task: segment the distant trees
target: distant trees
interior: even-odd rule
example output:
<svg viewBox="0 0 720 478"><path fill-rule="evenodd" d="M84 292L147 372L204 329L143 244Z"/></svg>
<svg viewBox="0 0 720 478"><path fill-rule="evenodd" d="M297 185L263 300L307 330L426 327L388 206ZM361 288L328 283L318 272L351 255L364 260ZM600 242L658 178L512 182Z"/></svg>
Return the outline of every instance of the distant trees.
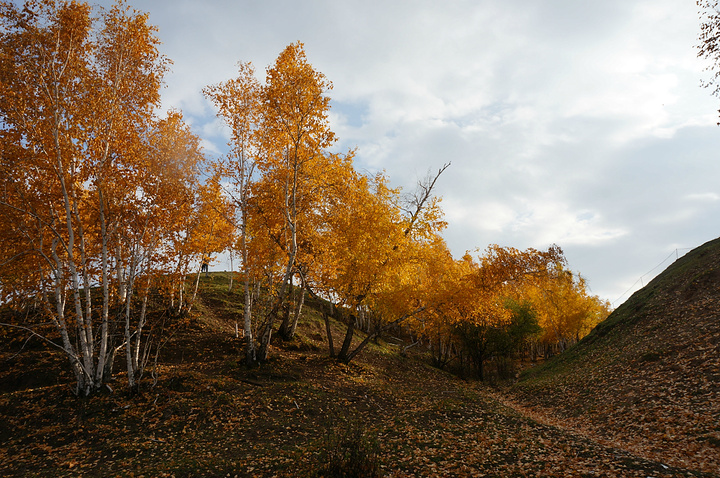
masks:
<svg viewBox="0 0 720 478"><path fill-rule="evenodd" d="M596 297L588 295L583 281L564 269L565 259L560 248L554 246L545 251L530 249L524 251L492 245L477 260L469 254L456 261L447 253L435 257L445 260L433 265L434 276L427 294L427 307L421 316L411 322L413 331L427 341L432 351L434 363L441 368L454 361L462 369L470 369L482 380L486 374L486 363L491 360L501 372L507 373L510 363L514 358L524 354L534 358L540 349L547 351L558 348L562 350L589 332L592 327L609 314L609 306Z"/></svg>

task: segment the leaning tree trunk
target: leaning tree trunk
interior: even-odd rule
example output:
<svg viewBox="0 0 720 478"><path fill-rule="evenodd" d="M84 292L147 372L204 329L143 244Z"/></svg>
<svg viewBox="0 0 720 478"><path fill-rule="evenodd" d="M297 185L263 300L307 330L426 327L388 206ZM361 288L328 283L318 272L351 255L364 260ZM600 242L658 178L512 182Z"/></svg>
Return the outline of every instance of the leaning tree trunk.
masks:
<svg viewBox="0 0 720 478"><path fill-rule="evenodd" d="M293 317L290 328L289 333L289 339L292 339L295 335L300 316L304 305L305 297L305 290L303 286L300 291L300 297L294 310Z"/></svg>
<svg viewBox="0 0 720 478"><path fill-rule="evenodd" d="M338 354L337 359L342 362L350 362L349 352L353 337L355 328L355 319L352 315L349 320L345 337L340 351Z"/></svg>

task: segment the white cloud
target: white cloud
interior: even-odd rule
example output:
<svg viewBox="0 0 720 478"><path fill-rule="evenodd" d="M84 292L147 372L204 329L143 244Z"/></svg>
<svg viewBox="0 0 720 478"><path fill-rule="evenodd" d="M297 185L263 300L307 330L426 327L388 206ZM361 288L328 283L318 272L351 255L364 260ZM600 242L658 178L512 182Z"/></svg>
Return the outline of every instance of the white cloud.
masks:
<svg viewBox="0 0 720 478"><path fill-rule="evenodd" d="M715 202L720 201L720 194L712 192L705 193L697 193L689 194L684 198L689 201L706 202Z"/></svg>
<svg viewBox="0 0 720 478"><path fill-rule="evenodd" d="M212 107L200 94L202 87L233 77L237 60L253 61L260 75L289 42L304 41L309 61L333 82L331 122L339 138L338 151L358 147L357 164L360 170L386 170L395 184L411 188L417 178L449 161L453 163L437 183L450 225L445 236L456 254L492 243L517 247L544 247L554 242L565 248L572 268L586 275L595 292L612 299L634 278L667 255L671 243L694 247L720 233L720 197L718 193L720 130L715 126L717 102L698 86L703 64L693 48L699 27L695 3L670 0L616 0L581 2L574 0L467 0L402 2L370 1L191 1L162 2L135 0L132 5L150 12L150 20L159 26L164 52L175 61L163 98L164 107L180 107L212 153L224 151L228 132L218 126Z"/></svg>

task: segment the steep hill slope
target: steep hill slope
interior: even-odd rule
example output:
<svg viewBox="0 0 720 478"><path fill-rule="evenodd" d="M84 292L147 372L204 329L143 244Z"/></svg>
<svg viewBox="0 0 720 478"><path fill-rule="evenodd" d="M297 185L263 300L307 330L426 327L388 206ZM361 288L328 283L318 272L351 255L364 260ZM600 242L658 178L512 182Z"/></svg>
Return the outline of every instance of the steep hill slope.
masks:
<svg viewBox="0 0 720 478"><path fill-rule="evenodd" d="M616 310L589 335L568 352L535 369L528 370L510 392L520 409L545 421L572 428L598 440L662 462L714 472L720 471L720 238L696 248L678 260Z"/></svg>

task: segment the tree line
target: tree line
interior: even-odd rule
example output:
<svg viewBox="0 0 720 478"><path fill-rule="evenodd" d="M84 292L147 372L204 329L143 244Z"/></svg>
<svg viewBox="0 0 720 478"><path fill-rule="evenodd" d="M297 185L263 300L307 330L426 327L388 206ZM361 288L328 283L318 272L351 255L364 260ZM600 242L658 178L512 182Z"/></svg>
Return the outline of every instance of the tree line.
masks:
<svg viewBox="0 0 720 478"><path fill-rule="evenodd" d="M588 293L584 280L569 270L560 248L518 250L495 245L455 260L440 234L446 225L435 186L449 163L430 173L409 193L393 187L385 173L363 174L354 168L354 151L330 152L336 138L328 121L332 83L308 62L302 42L287 45L260 81L251 62L239 62L237 76L202 90L231 131L228 155L209 159L179 110L159 114L160 89L171 62L160 53L157 32L146 15L120 2L95 17L89 4L80 1L40 0L19 5L0 3L0 211L4 224L0 254L0 301L17 317L7 324L39 336L64 352L76 379L76 394L86 395L100 389L113 372L116 354L124 355L128 386L136 388L163 339L162 329L190 313L198 288L201 264L212 254L228 250L238 263L236 276L245 298L242 325L245 363L250 366L268 360L273 335L292 340L307 297L322 298L330 354L347 363L373 338L400 327L430 348L438 367L454 361L474 369L482 379L486 361L565 348L607 316L609 305ZM345 334L336 344L329 327L331 317L347 326ZM352 339L359 328L366 336L354 349ZM158 302L165 313L149 317Z"/></svg>

